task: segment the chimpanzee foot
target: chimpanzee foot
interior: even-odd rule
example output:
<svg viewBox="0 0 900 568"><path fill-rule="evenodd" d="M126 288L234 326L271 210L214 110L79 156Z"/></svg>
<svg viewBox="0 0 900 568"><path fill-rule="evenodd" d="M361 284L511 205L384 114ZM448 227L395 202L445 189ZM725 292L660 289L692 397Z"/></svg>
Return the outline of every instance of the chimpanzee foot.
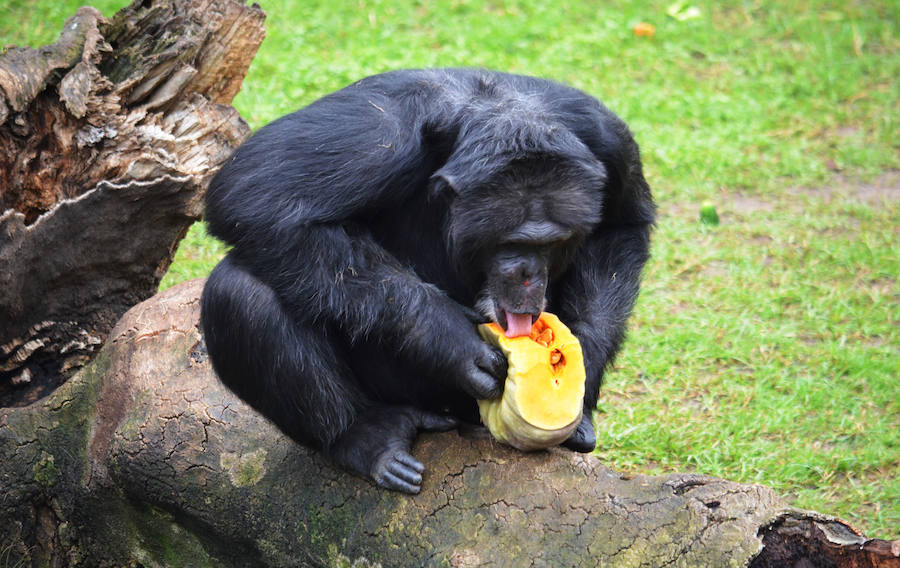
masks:
<svg viewBox="0 0 900 568"><path fill-rule="evenodd" d="M406 493L415 494L420 491L424 469L424 465L413 457L408 452L401 450L388 450L381 454L374 464L370 473L370 477L378 486Z"/></svg>
<svg viewBox="0 0 900 568"><path fill-rule="evenodd" d="M576 452L587 453L593 451L596 445L596 438L595 431L593 426L591 413L585 412L578 426L571 436L562 445Z"/></svg>
<svg viewBox="0 0 900 568"><path fill-rule="evenodd" d="M419 431L443 431L455 428L459 422L455 419L404 406L378 406L370 409L360 415L350 428L326 452L336 464L373 481L380 487L412 494L420 492L425 466L411 455L409 451Z"/></svg>

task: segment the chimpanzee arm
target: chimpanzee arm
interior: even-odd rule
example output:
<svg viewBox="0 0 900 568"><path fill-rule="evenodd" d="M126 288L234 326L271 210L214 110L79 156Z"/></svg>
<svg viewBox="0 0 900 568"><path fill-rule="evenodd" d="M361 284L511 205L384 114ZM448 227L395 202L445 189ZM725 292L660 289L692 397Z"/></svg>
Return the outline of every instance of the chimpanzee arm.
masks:
<svg viewBox="0 0 900 568"><path fill-rule="evenodd" d="M580 250L573 267L562 282L556 295L558 314L570 327L581 343L584 356L586 375L583 418L581 424L565 445L577 451L592 451L596 442L592 420L605 370L615 357L625 336L626 322L637 296L641 269L648 256L649 227L634 226L603 229L593 234Z"/></svg>
<svg viewBox="0 0 900 568"><path fill-rule="evenodd" d="M235 255L240 263L265 280L280 298L285 309L298 321L320 321L335 325L344 332L350 341L375 338L424 371L454 380L458 386L477 398L488 398L499 395L499 384L493 377L505 374L505 359L480 340L462 307L435 286L424 282L412 271L402 266L374 240L364 227L353 221L339 224L319 224L299 229L294 235L275 240L282 243L279 255L245 258L239 252Z"/></svg>
<svg viewBox="0 0 900 568"><path fill-rule="evenodd" d="M634 226L602 229L594 233L584 244L574 262L573 267L561 283L557 296L559 314L579 338L584 353L587 376L585 395L585 410L594 410L604 370L618 351L625 334L626 322L637 296L641 269L648 257L649 227Z"/></svg>
<svg viewBox="0 0 900 568"><path fill-rule="evenodd" d="M570 106L567 111L572 120L572 128L605 166L609 177L603 191L602 221L579 249L569 270L557 286L554 299L560 316L572 329L582 344L587 375L585 391L585 415L582 425L566 445L585 452L592 450L595 442L590 416L595 407L605 368L612 362L625 336L626 323L637 297L641 271L649 256L650 232L654 221L655 209L649 187L643 175L638 147L624 123L603 106L592 102Z"/></svg>
<svg viewBox="0 0 900 568"><path fill-rule="evenodd" d="M318 322L339 328L349 341L375 337L421 368L452 379L469 394L482 398L499 394L499 383L491 377L505 375L505 360L484 344L478 337L462 308L436 287L425 283L384 249L371 235L366 222L389 207L402 207L417 192L426 191L429 176L440 159L440 148L423 140L423 117L416 113L420 106L384 93L398 78L387 77L368 85L352 85L262 129L236 152L214 179L208 191L206 217L212 233L234 246L230 257L272 289L295 321Z"/></svg>

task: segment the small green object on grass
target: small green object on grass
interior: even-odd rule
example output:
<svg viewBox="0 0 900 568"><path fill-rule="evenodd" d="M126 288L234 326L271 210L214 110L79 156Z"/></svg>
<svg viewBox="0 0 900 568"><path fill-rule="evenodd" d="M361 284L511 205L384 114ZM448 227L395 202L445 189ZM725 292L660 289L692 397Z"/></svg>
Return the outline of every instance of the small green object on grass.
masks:
<svg viewBox="0 0 900 568"><path fill-rule="evenodd" d="M707 201L701 205L700 214L700 219L701 223L711 225L718 225L720 221L715 207L712 202Z"/></svg>

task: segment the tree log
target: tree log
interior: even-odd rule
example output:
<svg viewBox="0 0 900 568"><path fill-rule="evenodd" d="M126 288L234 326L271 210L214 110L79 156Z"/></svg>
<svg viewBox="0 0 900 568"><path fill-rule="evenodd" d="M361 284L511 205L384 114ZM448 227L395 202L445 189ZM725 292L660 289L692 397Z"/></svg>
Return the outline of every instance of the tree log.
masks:
<svg viewBox="0 0 900 568"><path fill-rule="evenodd" d="M333 468L320 455L292 442L220 384L211 369L198 327L201 280L173 287L127 312L95 360L49 397L28 407L0 410L0 523L8 535L0 539L0 561L35 565L248 566L699 566L874 566L900 568L900 542L868 540L841 520L789 507L770 489L697 475L623 476L604 467L597 459L559 449L525 454L492 442L482 429L422 436L412 452L428 467L421 494L411 497L378 489L367 482Z"/></svg>
<svg viewBox="0 0 900 568"><path fill-rule="evenodd" d="M0 406L29 403L44 395L91 357L121 315L130 307L154 294L181 238L202 213L202 196L209 178L250 131L231 103L264 36L262 11L236 0L166 0L151 2L137 0L107 21L94 8L81 8L66 23L57 43L38 49L12 47L0 54L0 343Z"/></svg>

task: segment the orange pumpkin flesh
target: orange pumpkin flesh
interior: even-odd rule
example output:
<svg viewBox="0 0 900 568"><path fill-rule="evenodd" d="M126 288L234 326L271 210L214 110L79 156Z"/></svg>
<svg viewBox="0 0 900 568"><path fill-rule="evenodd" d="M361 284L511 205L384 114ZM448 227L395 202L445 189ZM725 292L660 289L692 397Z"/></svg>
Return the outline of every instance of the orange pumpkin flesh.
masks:
<svg viewBox="0 0 900 568"><path fill-rule="evenodd" d="M531 336L507 337L501 327L494 323L479 325L479 332L484 340L502 350L509 362L509 370L502 398L478 401L482 420L496 439L522 450L542 449L561 443L568 438L580 422L583 403L585 376L582 352L578 340L556 316L545 311L532 327Z"/></svg>

